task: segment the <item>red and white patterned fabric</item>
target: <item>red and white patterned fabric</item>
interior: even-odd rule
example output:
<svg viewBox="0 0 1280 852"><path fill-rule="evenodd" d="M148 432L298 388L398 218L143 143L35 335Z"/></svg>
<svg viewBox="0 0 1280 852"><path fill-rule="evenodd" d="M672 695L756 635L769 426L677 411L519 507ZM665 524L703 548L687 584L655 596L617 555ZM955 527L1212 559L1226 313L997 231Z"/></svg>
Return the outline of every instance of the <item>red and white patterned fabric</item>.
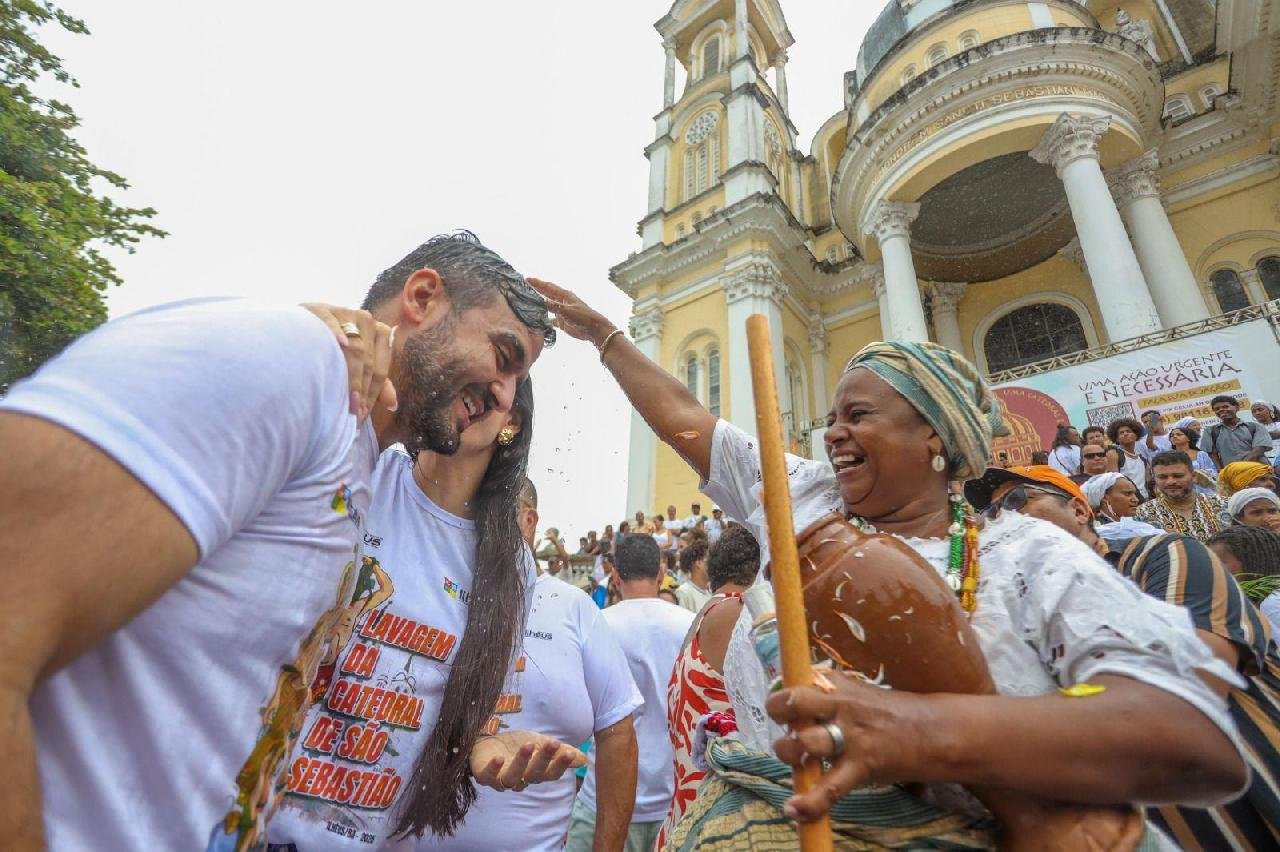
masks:
<svg viewBox="0 0 1280 852"><path fill-rule="evenodd" d="M669 811L658 838L656 849L663 849L667 837L679 821L694 798L706 772L696 766L693 757L693 744L695 729L700 719L710 713L732 713L722 674L711 667L701 649L698 634L703 618L715 607L732 598L740 598L740 594L718 595L700 612L690 630L690 636L677 659L668 688L668 727L674 754L675 791Z"/></svg>

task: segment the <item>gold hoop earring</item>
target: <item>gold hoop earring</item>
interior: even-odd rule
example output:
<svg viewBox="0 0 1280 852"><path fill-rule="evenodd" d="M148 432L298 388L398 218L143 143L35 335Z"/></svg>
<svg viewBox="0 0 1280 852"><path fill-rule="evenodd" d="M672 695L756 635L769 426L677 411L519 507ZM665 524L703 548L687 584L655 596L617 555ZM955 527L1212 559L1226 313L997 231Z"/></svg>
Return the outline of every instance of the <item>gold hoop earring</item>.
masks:
<svg viewBox="0 0 1280 852"><path fill-rule="evenodd" d="M511 426L506 426L501 429L497 436L496 441L500 446L509 446L514 442L518 432Z"/></svg>

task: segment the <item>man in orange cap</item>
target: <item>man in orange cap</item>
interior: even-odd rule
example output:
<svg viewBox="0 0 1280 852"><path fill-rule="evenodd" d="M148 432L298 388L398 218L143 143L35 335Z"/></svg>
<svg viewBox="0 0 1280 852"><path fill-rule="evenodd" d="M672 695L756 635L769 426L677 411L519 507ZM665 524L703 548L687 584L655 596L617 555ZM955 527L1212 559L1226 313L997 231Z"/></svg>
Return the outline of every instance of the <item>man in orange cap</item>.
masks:
<svg viewBox="0 0 1280 852"><path fill-rule="evenodd" d="M1274 837L1280 835L1280 754L1274 744L1280 740L1280 658L1270 648L1269 630L1230 574L1208 547L1189 535L1171 534L1131 518L1096 528L1090 505L1077 485L1050 466L987 469L982 477L965 483L965 498L990 519L1007 510L1050 522L1090 545L1112 566L1148 594L1187 609L1201 639L1223 660L1247 677L1247 687L1227 692L1230 710L1248 744L1247 757L1254 778L1245 794L1232 803L1209 809L1162 807L1149 809L1148 815L1186 848L1273 849Z"/></svg>

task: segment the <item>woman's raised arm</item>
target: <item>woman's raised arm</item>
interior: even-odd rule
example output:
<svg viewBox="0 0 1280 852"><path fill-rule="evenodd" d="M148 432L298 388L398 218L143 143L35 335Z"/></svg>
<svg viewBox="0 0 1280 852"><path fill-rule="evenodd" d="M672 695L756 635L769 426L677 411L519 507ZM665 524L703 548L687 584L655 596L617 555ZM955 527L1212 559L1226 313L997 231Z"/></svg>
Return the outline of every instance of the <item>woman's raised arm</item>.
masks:
<svg viewBox="0 0 1280 852"><path fill-rule="evenodd" d="M681 382L647 357L605 317L587 305L573 293L549 282L530 277L529 282L547 299L559 328L572 337L590 342L599 350L603 347L602 361L616 379L631 403L658 437L675 449L704 480L709 477L712 435L718 418L706 410Z"/></svg>

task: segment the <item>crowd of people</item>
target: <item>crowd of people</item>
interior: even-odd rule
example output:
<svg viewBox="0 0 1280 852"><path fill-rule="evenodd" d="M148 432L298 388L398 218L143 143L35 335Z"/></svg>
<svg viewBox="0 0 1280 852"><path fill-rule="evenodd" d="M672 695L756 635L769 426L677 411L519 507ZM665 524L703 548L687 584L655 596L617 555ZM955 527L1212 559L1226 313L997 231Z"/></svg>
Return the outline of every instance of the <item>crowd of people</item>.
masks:
<svg viewBox="0 0 1280 852"><path fill-rule="evenodd" d="M1280 842L1280 664L1270 625L1246 592L1255 576L1280 573L1280 505L1271 460L1274 408L1241 422L1234 397L1213 400L1217 424L1163 423L1157 411L1080 432L1064 425L1042 466L992 464L1001 411L979 372L960 355L933 344L882 341L851 354L826 421L827 461L789 460L794 530L835 530L816 544L844 579L809 585L805 606L816 653L814 686L781 688L769 653L768 544L757 439L716 416L573 292L521 274L468 233L431 239L376 277L359 311L332 306L270 307L219 298L162 306L113 321L83 338L0 401L0 471L11 505L0 517L3 580L21 603L1 625L0 751L12 780L0 798L0 833L17 848L420 849L718 850L795 847L798 825L827 815L838 848L1268 849ZM543 528L527 463L536 419L531 365L559 333L588 342L644 420L699 476L715 508L642 514L581 537L573 554L557 528ZM868 644L884 655L879 667L849 664L849 648ZM593 563L585 590L558 577L574 560ZM819 765L822 783L797 791L793 769ZM888 603L907 592L931 603L920 610Z"/></svg>

